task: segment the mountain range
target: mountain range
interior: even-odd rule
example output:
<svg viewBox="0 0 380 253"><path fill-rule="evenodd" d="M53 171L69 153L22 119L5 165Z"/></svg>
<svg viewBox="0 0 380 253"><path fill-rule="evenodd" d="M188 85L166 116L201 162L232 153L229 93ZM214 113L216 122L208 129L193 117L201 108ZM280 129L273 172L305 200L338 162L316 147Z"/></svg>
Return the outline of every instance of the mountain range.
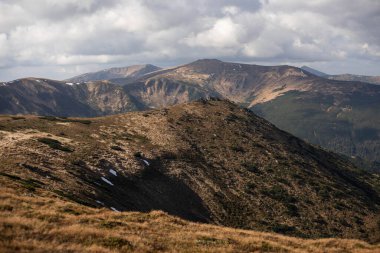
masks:
<svg viewBox="0 0 380 253"><path fill-rule="evenodd" d="M45 79L27 78L5 83L0 86L0 114L32 114L56 116L100 116L162 107L196 100L202 98L215 97L228 99L255 112L281 128L309 142L350 157L359 164L373 170L380 170L380 122L377 116L380 109L380 86L356 81L339 81L317 76L306 70L290 66L264 66L222 62L218 60L206 59L184 65L167 69L160 69L152 65L143 65L117 69L111 69L81 76L63 81ZM107 77L111 80L90 80Z"/></svg>

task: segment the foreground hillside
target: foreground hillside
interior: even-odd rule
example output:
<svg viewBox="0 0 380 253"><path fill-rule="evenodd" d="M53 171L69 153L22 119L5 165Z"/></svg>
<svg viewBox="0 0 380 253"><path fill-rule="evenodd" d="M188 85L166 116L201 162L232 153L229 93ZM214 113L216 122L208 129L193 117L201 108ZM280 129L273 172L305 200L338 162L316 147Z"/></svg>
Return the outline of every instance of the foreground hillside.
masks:
<svg viewBox="0 0 380 253"><path fill-rule="evenodd" d="M189 222L179 218L171 216L159 211L145 213L131 212L115 212L104 209L96 209L74 203L41 189L32 190L23 188L6 177L0 177L0 252L6 253L21 252L97 252L101 253L116 252L379 252L380 245L371 245L365 242L357 240L331 239L308 240L272 234Z"/></svg>
<svg viewBox="0 0 380 253"><path fill-rule="evenodd" d="M316 148L278 129L268 122L249 111L226 101L202 101L146 112L137 112L100 118L85 119L27 116L23 117L7 116L0 117L0 152L1 176L33 192L42 189L87 206L108 208L119 211L143 211L160 210L186 219L239 228L269 231L308 238L333 237L356 238L374 242L380 240L379 213L379 176L362 171L337 155Z"/></svg>

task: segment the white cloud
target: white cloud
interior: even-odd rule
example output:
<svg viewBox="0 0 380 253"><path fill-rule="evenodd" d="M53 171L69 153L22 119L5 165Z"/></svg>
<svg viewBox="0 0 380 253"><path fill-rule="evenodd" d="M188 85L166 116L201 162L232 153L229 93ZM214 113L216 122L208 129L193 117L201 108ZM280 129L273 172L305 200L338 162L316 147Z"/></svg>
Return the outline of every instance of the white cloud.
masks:
<svg viewBox="0 0 380 253"><path fill-rule="evenodd" d="M364 71L363 74L380 74L380 31L378 27L380 20L380 1L368 0L357 1L335 0L302 1L298 0L261 0L213 1L195 0L190 2L184 0L160 1L138 0L86 0L82 1L70 0L0 0L0 80L17 78L33 71L54 78L64 78L84 70L99 69L111 66L141 63L154 63L164 65L183 63L201 58L218 58L232 61L303 64L325 67L332 66L331 73L346 66L348 72ZM359 61L362 66L370 66L365 69L355 66ZM333 65L342 66L334 70Z"/></svg>
<svg viewBox="0 0 380 253"><path fill-rule="evenodd" d="M208 29L197 34L193 34L188 38L185 39L184 42L191 47L198 47L196 46L215 48L224 48L235 47L237 50L239 47L239 38L243 36L245 32L243 28L240 24L234 23L232 19L228 17L227 17L216 20L212 27Z"/></svg>

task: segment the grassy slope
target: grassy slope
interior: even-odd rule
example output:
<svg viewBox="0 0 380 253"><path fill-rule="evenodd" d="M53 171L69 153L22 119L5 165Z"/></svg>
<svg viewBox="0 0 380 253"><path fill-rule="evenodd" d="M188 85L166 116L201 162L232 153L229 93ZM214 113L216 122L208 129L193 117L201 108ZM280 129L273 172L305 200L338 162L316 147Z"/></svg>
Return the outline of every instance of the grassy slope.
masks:
<svg viewBox="0 0 380 253"><path fill-rule="evenodd" d="M128 212L117 213L106 209L96 209L77 204L66 200L59 196L41 189L32 192L24 188L4 177L0 177L0 251L4 253L17 252L147 252L376 252L380 251L380 245L371 245L365 242L357 240L329 239L309 240L282 236L277 234L263 233L189 222L159 211L153 211L148 213Z"/></svg>
<svg viewBox="0 0 380 253"><path fill-rule="evenodd" d="M176 106L166 109L84 120L56 118L41 118L33 116L20 117L0 116L0 149L2 153L0 160L2 176L30 190L44 189L88 206L103 207L95 200L100 200L109 208L140 211L161 210L191 220L204 221L233 227L246 228L263 231L273 231L305 237L331 237L360 238L373 241L379 240L378 216L378 190L379 178L374 175L358 170L346 161L335 155L315 148L290 135L278 130L274 126L246 110L224 101L208 101ZM102 176L113 182L113 187L101 180ZM115 177L108 170L116 170L119 176Z"/></svg>

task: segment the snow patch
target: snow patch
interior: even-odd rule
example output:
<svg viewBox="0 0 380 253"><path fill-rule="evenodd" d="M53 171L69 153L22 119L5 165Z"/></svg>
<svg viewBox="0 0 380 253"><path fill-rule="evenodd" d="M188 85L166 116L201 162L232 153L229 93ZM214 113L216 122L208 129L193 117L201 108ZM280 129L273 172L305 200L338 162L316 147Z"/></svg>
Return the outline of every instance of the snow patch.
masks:
<svg viewBox="0 0 380 253"><path fill-rule="evenodd" d="M96 200L96 203L103 205L105 204L101 201L97 200Z"/></svg>
<svg viewBox="0 0 380 253"><path fill-rule="evenodd" d="M70 82L65 84L72 86L74 84Z"/></svg>
<svg viewBox="0 0 380 253"><path fill-rule="evenodd" d="M143 159L143 162L147 165L149 166L150 164L148 161Z"/></svg>
<svg viewBox="0 0 380 253"><path fill-rule="evenodd" d="M41 81L37 79L37 80L35 81L40 83Z"/></svg>
<svg viewBox="0 0 380 253"><path fill-rule="evenodd" d="M120 212L120 211L113 207L110 207L110 209L116 212Z"/></svg>
<svg viewBox="0 0 380 253"><path fill-rule="evenodd" d="M114 184L110 181L107 179L103 177L101 177L102 180L112 186L114 186Z"/></svg>
<svg viewBox="0 0 380 253"><path fill-rule="evenodd" d="M109 171L112 175L117 176L117 172L115 170L111 169Z"/></svg>

